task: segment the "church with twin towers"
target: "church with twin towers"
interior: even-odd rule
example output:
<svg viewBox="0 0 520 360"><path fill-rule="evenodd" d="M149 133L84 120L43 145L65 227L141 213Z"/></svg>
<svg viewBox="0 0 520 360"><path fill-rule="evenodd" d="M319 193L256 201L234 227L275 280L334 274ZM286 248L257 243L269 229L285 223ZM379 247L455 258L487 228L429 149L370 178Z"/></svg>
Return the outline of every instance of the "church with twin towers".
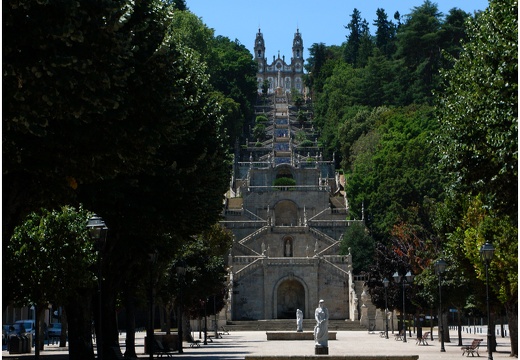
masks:
<svg viewBox="0 0 520 360"><path fill-rule="evenodd" d="M258 92L261 92L264 81L267 81L269 85L268 92L270 94L274 93L276 89L281 89L284 93L291 92L292 89L296 89L300 93L304 93L303 76L304 72L303 45L302 37L298 28L294 35L292 47L292 56L289 63L285 58L284 54L281 58L278 50L278 57L274 55L271 63L269 63L266 54L266 48L263 34L259 28L255 38L254 53L254 58L258 65L257 80L258 88Z"/></svg>
<svg viewBox="0 0 520 360"><path fill-rule="evenodd" d="M270 63L266 62L264 37L260 30L256 33L254 58L258 65L257 79L259 95L265 82L269 83L268 96L259 96L254 108L255 120L262 116L265 129L261 137L250 130L242 144L236 144L233 160L233 175L224 202L221 224L233 234L233 243L227 257L228 277L228 293L224 316L229 325L231 321L247 321L295 319L297 310L306 319L313 319L315 309L320 299L325 299L331 321L336 321L336 326L355 326L369 328L374 324L382 330L384 314L373 305L367 292L363 274L354 274L351 252L341 250L341 241L347 228L355 224L364 224L364 219L351 219L343 173L336 170L334 155L331 160L325 157L312 122L313 110L311 101L296 106L291 96L294 91L304 93L303 76L303 45L302 36L298 28L294 36L290 62L279 55ZM297 117L301 111L307 115L307 120Z"/></svg>

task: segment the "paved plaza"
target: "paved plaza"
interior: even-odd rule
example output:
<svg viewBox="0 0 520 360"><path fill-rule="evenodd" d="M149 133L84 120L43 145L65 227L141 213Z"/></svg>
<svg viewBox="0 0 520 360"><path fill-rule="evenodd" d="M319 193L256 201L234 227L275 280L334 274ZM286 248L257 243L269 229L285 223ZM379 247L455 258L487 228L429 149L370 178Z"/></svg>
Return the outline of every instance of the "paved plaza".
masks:
<svg viewBox="0 0 520 360"><path fill-rule="evenodd" d="M266 333L262 331L246 331L242 332L231 332L220 339L215 339L207 345L191 348L188 343L184 343L184 354L175 353L172 358L183 359L243 359L248 355L314 355L314 344L313 340L297 341L267 341ZM415 338L409 338L407 342L395 341L393 335L389 333L389 339L381 338L378 333L370 333L359 331L337 331L337 340L329 340L329 355L419 355L420 360L440 360L461 359L462 352L454 337L456 333L452 331L452 343L445 343L446 352L440 353L440 345L435 335L435 340L426 346L416 345ZM60 348L56 345L48 345L41 353L41 358L49 360L63 360L68 358L66 349ZM509 338L497 337L497 352L493 353L493 359L502 359L509 358L510 348ZM485 334L476 335L464 334L463 344L470 344L473 338L480 338L484 339L480 348L480 357L487 359ZM140 359L144 359L150 356L143 354L144 333L136 333L137 352ZM23 359L33 358L35 354L17 355L9 355L5 349L2 353L2 358ZM124 348L124 333L119 341ZM194 338L198 338L197 332Z"/></svg>

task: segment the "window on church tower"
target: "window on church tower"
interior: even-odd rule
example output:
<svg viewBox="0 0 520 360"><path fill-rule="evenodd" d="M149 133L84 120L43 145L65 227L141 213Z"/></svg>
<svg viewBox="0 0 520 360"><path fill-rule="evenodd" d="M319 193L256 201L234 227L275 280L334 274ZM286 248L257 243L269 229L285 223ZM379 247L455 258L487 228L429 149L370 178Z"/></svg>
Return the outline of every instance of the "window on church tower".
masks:
<svg viewBox="0 0 520 360"><path fill-rule="evenodd" d="M296 57L299 58L300 56L300 52L298 49L296 52Z"/></svg>

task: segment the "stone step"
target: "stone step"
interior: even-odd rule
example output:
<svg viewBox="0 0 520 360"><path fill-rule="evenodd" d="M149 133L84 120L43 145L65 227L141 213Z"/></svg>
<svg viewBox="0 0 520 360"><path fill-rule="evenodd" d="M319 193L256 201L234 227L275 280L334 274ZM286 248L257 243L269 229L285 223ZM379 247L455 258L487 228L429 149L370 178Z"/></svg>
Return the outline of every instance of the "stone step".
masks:
<svg viewBox="0 0 520 360"><path fill-rule="evenodd" d="M296 331L296 319L276 319L274 320L262 320L228 321L225 327L228 331ZM340 331L367 331L366 327L359 324L359 321L341 320L329 320L329 330ZM303 330L312 330L317 322L313 319L303 319Z"/></svg>

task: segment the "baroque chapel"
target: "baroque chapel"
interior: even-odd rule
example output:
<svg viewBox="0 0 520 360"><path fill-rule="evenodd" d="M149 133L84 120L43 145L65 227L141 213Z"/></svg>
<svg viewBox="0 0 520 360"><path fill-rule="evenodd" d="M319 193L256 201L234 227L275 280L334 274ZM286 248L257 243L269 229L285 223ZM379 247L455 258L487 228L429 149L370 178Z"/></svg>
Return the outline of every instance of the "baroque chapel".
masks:
<svg viewBox="0 0 520 360"><path fill-rule="evenodd" d="M297 106L291 98L291 88L302 90L303 63L301 34L297 30L293 42L293 57L290 64L279 58L268 65L264 56L265 48L261 31L256 34L255 55L259 65L258 79L259 87L265 78L271 83L267 97L260 96L255 109L256 116L262 115L267 117L264 136L256 139L250 134L243 145L236 143L231 186L226 196L221 225L233 232L234 240L227 260L229 289L226 317L227 321L277 319L295 319L297 309L302 311L306 319L312 318L319 300L324 298L331 320L345 320L357 322L366 327L375 320L377 313L365 289L363 278L353 273L352 254L340 254L340 242L347 227L364 219L347 220L349 211L347 195L344 190L344 177L335 170L335 159L325 159L317 141L318 136L312 124L312 105L307 103Z"/></svg>
<svg viewBox="0 0 520 360"><path fill-rule="evenodd" d="M292 89L296 89L299 93L303 93L304 89L303 80L304 63L303 56L303 42L301 34L298 29L294 35L292 49L292 56L289 64L287 63L284 54L281 59L279 51L277 59L273 54L273 61L268 64L265 49L265 44L263 35L259 29L256 35L254 50L254 58L258 65L257 79L258 87L258 92L261 93L264 81L267 81L269 85L268 89L268 93L273 94L277 88L281 92L289 93Z"/></svg>

